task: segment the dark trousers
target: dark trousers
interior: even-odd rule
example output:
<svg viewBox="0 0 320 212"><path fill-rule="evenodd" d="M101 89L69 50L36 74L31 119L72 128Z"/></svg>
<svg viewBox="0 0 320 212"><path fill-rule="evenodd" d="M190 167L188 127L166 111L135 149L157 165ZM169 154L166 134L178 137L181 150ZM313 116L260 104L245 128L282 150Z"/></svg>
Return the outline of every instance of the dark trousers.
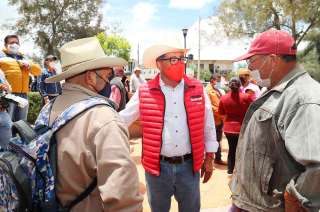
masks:
<svg viewBox="0 0 320 212"><path fill-rule="evenodd" d="M179 212L200 212L200 189L199 185L200 177L200 172L193 172L193 163L192 158L180 164L172 164L168 162L161 160L160 163L160 176L155 176L150 174L146 172L145 174L147 185L147 192L149 204L152 212L169 212L171 207L171 197L174 196L178 203Z"/></svg>
<svg viewBox="0 0 320 212"><path fill-rule="evenodd" d="M15 122L21 120L27 120L27 117L29 105L28 105L23 108L19 107L17 103L11 102L9 104L8 112L13 122ZM25 99L29 99L28 98L26 93L11 93L14 95L21 97Z"/></svg>
<svg viewBox="0 0 320 212"><path fill-rule="evenodd" d="M223 124L222 122L220 125L216 125L215 127L216 131L217 143L218 141L219 145L217 152L215 154L215 160L217 160L217 161L221 160L221 143L223 131L222 132Z"/></svg>
<svg viewBox="0 0 320 212"><path fill-rule="evenodd" d="M225 133L225 134L227 138L229 147L228 156L228 174L232 174L235 165L235 161L236 151L239 135L240 134L233 134Z"/></svg>

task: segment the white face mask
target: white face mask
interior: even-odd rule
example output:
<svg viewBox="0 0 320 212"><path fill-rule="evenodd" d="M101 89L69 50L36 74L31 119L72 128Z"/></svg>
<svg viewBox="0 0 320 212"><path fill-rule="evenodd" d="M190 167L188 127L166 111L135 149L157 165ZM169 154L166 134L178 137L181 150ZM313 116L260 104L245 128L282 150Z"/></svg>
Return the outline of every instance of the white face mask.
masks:
<svg viewBox="0 0 320 212"><path fill-rule="evenodd" d="M274 70L272 67L272 69L268 77L269 78L263 79L261 77L260 72L259 70L263 67L265 66L267 60L265 59L261 66L259 67L261 68L256 69L251 71L251 74L252 78L256 81L259 86L269 88L271 87L271 76Z"/></svg>
<svg viewBox="0 0 320 212"><path fill-rule="evenodd" d="M18 54L20 46L21 45L19 45L15 43L11 44L10 45L9 43L8 48L9 53L14 54Z"/></svg>
<svg viewBox="0 0 320 212"><path fill-rule="evenodd" d="M263 87L267 87L267 88L271 86L271 80L269 75L269 78L265 79L261 79L260 73L259 70L253 70L252 72L251 70L251 75L254 80L256 81L259 86ZM271 76L272 71L270 74Z"/></svg>

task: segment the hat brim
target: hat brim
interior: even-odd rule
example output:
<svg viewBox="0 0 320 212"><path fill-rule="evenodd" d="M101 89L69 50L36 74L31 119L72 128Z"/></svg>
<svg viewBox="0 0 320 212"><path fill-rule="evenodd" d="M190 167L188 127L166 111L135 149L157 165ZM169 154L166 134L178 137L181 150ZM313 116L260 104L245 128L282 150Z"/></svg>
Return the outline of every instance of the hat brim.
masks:
<svg viewBox="0 0 320 212"><path fill-rule="evenodd" d="M140 70L138 71L142 71L142 69L141 68L138 68L134 69L134 72Z"/></svg>
<svg viewBox="0 0 320 212"><path fill-rule="evenodd" d="M106 56L96 59L87 61L79 64L73 65L61 73L46 79L45 82L48 83L52 83L61 81L76 75L80 74L85 71L105 67L123 66L127 65L127 61L121 58L115 57Z"/></svg>
<svg viewBox="0 0 320 212"><path fill-rule="evenodd" d="M172 47L164 45L155 45L149 48L150 49L145 50L143 57L144 67L149 68L157 68L156 59L162 55L172 52L181 52L186 53L190 50L189 49L185 49Z"/></svg>
<svg viewBox="0 0 320 212"><path fill-rule="evenodd" d="M239 57L237 57L237 58L232 61L234 62L238 62L239 61L246 60L255 55L255 53L248 53L243 55Z"/></svg>
<svg viewBox="0 0 320 212"><path fill-rule="evenodd" d="M50 55L52 56L47 56L45 59L45 60L52 59L55 61L58 59L56 58L58 57L54 56Z"/></svg>

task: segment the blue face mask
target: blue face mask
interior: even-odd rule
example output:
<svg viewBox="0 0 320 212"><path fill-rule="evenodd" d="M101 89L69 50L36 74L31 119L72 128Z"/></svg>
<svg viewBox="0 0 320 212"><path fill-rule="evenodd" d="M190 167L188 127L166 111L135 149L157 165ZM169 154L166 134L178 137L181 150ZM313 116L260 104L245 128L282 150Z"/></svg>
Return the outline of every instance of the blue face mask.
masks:
<svg viewBox="0 0 320 212"><path fill-rule="evenodd" d="M105 87L97 93L105 97L109 98L111 93L111 86L108 82Z"/></svg>
<svg viewBox="0 0 320 212"><path fill-rule="evenodd" d="M109 82L109 81L106 80L102 77L96 72L95 73L100 79L104 81L105 85L103 89L99 91L98 90L98 94L103 95L101 96L109 97L111 92L111 86Z"/></svg>

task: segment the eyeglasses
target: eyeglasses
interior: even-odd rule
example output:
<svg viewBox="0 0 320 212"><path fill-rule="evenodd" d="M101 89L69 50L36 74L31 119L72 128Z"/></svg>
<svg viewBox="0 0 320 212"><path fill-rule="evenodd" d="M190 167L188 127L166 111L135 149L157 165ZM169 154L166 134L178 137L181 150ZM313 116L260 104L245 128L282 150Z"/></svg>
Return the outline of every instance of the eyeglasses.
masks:
<svg viewBox="0 0 320 212"><path fill-rule="evenodd" d="M248 66L248 67L260 58L258 57L254 58L256 59L251 60L251 58L246 60L246 62Z"/></svg>
<svg viewBox="0 0 320 212"><path fill-rule="evenodd" d="M254 58L252 57L246 60L246 62L248 66L248 67L258 60L259 58L262 59L263 59L264 63L267 57L268 56L270 55L260 55L258 56Z"/></svg>
<svg viewBox="0 0 320 212"><path fill-rule="evenodd" d="M174 65L175 64L176 64L180 61L184 63L185 63L189 60L188 59L187 57L171 57L169 58L160 58L157 60L166 61L170 61L170 64Z"/></svg>

